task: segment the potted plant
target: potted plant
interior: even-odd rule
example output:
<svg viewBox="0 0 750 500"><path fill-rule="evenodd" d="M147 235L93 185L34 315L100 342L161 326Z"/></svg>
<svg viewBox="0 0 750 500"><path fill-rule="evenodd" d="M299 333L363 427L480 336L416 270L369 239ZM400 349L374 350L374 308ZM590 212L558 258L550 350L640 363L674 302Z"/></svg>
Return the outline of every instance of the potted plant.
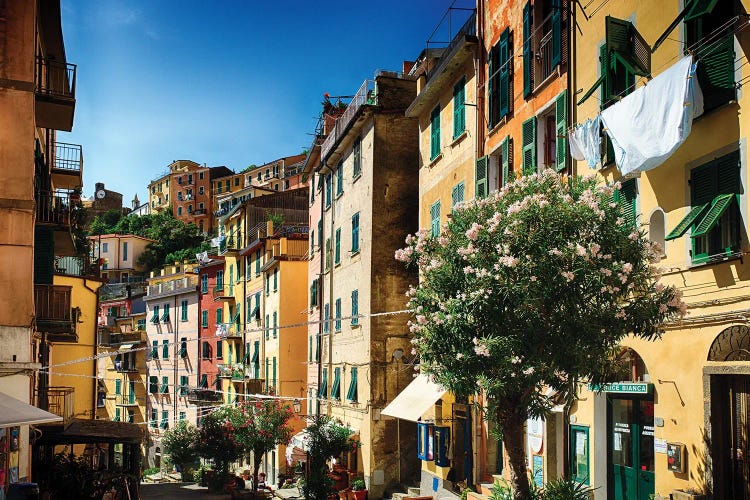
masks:
<svg viewBox="0 0 750 500"><path fill-rule="evenodd" d="M363 479L356 479L351 482L351 487L350 500L365 500L367 493L366 485Z"/></svg>
<svg viewBox="0 0 750 500"><path fill-rule="evenodd" d="M706 494L699 490L691 487L684 490L674 490L670 493L673 500L705 500L708 498Z"/></svg>

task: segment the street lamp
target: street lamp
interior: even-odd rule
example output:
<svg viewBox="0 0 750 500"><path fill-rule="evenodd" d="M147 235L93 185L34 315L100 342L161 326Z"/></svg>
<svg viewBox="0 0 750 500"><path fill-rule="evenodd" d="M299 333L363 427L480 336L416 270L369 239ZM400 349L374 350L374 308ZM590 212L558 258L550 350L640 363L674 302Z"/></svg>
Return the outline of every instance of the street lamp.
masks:
<svg viewBox="0 0 750 500"><path fill-rule="evenodd" d="M301 410L301 403L299 399L295 398L293 401L293 408L295 413L299 414Z"/></svg>

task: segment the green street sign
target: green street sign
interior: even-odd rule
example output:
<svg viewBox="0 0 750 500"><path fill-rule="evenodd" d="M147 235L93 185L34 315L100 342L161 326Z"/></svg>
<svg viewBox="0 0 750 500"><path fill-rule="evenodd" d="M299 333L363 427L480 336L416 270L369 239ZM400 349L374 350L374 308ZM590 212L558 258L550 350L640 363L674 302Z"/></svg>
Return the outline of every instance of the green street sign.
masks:
<svg viewBox="0 0 750 500"><path fill-rule="evenodd" d="M651 394L653 390L653 384L647 383L632 383L623 382L619 383L612 383L600 385L589 384L589 390L597 392L627 394Z"/></svg>

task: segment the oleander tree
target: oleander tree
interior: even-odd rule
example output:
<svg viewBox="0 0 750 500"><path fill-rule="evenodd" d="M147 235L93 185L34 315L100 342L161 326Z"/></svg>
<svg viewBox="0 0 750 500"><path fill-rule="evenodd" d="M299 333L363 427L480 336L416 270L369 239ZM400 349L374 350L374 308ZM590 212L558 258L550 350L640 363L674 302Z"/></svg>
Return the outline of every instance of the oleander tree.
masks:
<svg viewBox="0 0 750 500"><path fill-rule="evenodd" d="M420 283L407 292L413 319L409 324L413 337L414 354L419 355L421 371L459 396L475 394L478 386L486 396L488 417L499 425L508 457L515 500L530 499L524 443L524 424L529 417L544 417L554 404L549 389L572 403L580 383L601 383L609 380L621 340L628 335L652 340L661 336L661 324L684 316L686 308L677 289L660 283L661 270L655 266L662 249L647 239L614 195L620 184L606 186L591 178L564 178L550 170L523 177L482 199L465 202L455 207L448 221L435 236L423 231L407 238L405 248L396 251L396 258L420 272Z"/></svg>
<svg viewBox="0 0 750 500"><path fill-rule="evenodd" d="M232 421L235 416L236 408L232 406L223 406L214 410L203 418L195 449L199 456L212 462L215 470L215 474L209 484L209 488L213 491L221 491L227 478L230 464L238 460L243 456L244 450L242 445L237 438Z"/></svg>
<svg viewBox="0 0 750 500"><path fill-rule="evenodd" d="M162 439L162 444L165 452L170 456L172 463L178 465L182 474L185 475L195 463L198 456L196 449L196 445L199 439L199 429L185 420L181 420L172 428L167 430Z"/></svg>
<svg viewBox="0 0 750 500"><path fill-rule="evenodd" d="M228 421L235 439L246 455L252 453L253 473L253 491L257 491L258 473L264 454L274 450L276 446L289 444L293 430L290 424L295 415L292 407L276 399L266 399L255 401L246 401L231 409Z"/></svg>
<svg viewBox="0 0 750 500"><path fill-rule="evenodd" d="M348 426L326 415L308 416L308 424L305 430L304 440L308 450L307 454L308 458L307 468L308 472L303 485L303 494L306 499L327 499L331 494L335 494L332 480L328 474L328 461L339 456L348 451L355 451L359 445L358 441L354 439L354 431Z"/></svg>

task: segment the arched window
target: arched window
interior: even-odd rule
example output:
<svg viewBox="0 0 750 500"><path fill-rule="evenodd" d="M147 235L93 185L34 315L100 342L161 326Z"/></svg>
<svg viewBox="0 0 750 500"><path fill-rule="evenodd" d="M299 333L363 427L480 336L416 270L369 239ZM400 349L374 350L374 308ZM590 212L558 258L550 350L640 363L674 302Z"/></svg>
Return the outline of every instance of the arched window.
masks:
<svg viewBox="0 0 750 500"><path fill-rule="evenodd" d="M654 243L658 244L662 250L662 257L665 257L665 216L664 212L661 208L657 208L652 212L649 222L649 239Z"/></svg>

